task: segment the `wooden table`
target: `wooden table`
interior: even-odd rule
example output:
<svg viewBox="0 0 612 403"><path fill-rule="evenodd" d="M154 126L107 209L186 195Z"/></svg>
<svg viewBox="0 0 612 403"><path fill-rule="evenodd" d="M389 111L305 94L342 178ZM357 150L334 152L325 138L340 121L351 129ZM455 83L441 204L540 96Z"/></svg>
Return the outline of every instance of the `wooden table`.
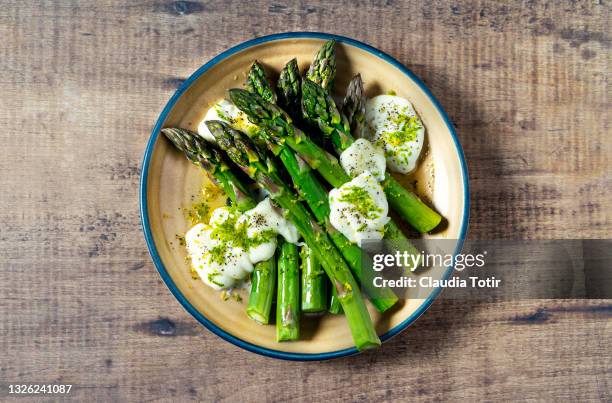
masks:
<svg viewBox="0 0 612 403"><path fill-rule="evenodd" d="M438 301L409 329L375 352L323 363L282 362L250 354L212 335L187 314L163 285L147 253L139 222L138 191L141 159L151 128L167 99L190 72L224 49L250 38L284 30L328 31L360 39L396 57L425 81L454 121L468 161L472 193L471 238L607 238L612 230L610 195L610 6L601 1L550 3L527 1L503 5L499 2L374 2L355 7L351 2L280 2L172 1L104 2L57 1L3 2L0 6L0 151L0 388L4 394L11 383L71 383L74 400L268 400L455 400L461 398L492 400L518 399L578 401L611 399L611 300L495 302Z"/></svg>

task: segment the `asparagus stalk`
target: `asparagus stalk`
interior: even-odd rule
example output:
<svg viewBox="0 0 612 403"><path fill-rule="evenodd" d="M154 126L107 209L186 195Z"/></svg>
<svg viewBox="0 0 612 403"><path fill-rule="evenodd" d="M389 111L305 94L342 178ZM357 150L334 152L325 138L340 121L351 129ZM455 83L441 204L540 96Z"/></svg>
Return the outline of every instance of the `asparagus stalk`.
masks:
<svg viewBox="0 0 612 403"><path fill-rule="evenodd" d="M183 152L190 161L203 168L213 182L222 188L233 204L241 211L245 211L255 207L257 203L246 186L239 180L229 168L225 161L221 152L212 144L205 142L198 134L188 130L179 128L165 128L160 131L182 152Z"/></svg>
<svg viewBox="0 0 612 403"><path fill-rule="evenodd" d="M272 257L266 261L260 262L255 265L251 278L251 288L246 312L250 318L261 324L268 324L269 320L273 297L276 285L276 274L277 276L276 258Z"/></svg>
<svg viewBox="0 0 612 403"><path fill-rule="evenodd" d="M265 142L269 144L272 151L278 154L286 169L290 175L296 189L302 198L306 201L319 223L323 224L330 237L349 265L355 276L360 283L364 284L362 271L362 258L367 259L363 263L364 267L373 267L368 255L363 253L359 247L351 242L341 233L334 228L329 222L330 209L327 191L316 177L307 164L297 157L292 149L271 140L264 128L260 135L264 137ZM371 298L373 304L379 312L384 312L396 303L398 299L394 293L387 287L375 289L372 284L367 283L364 288ZM330 305L332 313L339 313L341 309L332 287ZM258 89L258 95L263 98L263 94L269 91L264 90L271 85L262 78L259 83L253 87ZM289 102L299 103L298 93L291 91L283 91ZM265 74L261 74L257 77L265 77ZM283 86L279 82L279 88Z"/></svg>
<svg viewBox="0 0 612 403"><path fill-rule="evenodd" d="M185 129L175 128L166 128L161 131L179 150L183 151L189 160L200 166L210 175L212 180L222 188L239 211L246 211L255 207L257 203L246 186L234 175L225 162L222 153L214 145L203 140L198 134ZM255 265L252 277L252 284L247 307L247 315L261 324L268 324L274 291L276 284L276 260L272 258Z"/></svg>
<svg viewBox="0 0 612 403"><path fill-rule="evenodd" d="M304 80L302 84L302 110L305 119L313 124L317 124L322 132L329 137L338 155L340 154L354 142L347 120L339 112L334 101L325 89L312 81ZM400 185L391 175L388 170L381 184L392 208L403 218L417 230L423 233L433 230L441 221L441 216L420 200L420 198Z"/></svg>
<svg viewBox="0 0 612 403"><path fill-rule="evenodd" d="M320 312L327 309L327 284L328 280L325 274L311 249L307 245L303 245L300 250L301 264L301 311L309 313Z"/></svg>
<svg viewBox="0 0 612 403"><path fill-rule="evenodd" d="M335 40L330 40L323 44L316 54L314 60L309 69L306 75L308 79L319 84L327 90L330 91L332 90L336 73L335 44L336 44Z"/></svg>
<svg viewBox="0 0 612 403"><path fill-rule="evenodd" d="M251 92L259 94L264 99L269 102L275 103L277 98L275 93L272 89L266 76L265 71L262 65L256 60L252 65L247 76L246 84L246 88Z"/></svg>
<svg viewBox="0 0 612 403"><path fill-rule="evenodd" d="M221 148L225 150L232 161L265 189L279 206L284 209L288 217L295 225L307 245L311 248L338 292L338 297L342 305L356 347L361 350L378 346L380 342L373 325L358 286L349 268L338 251L332 243L326 232L320 227L308 211L300 202L297 196L282 182L272 160L261 154L252 146L250 140L243 134L233 129L223 122L217 121L211 121L206 124Z"/></svg>
<svg viewBox="0 0 612 403"><path fill-rule="evenodd" d="M365 123L365 110L366 98L364 92L363 82L359 73L351 79L347 88L347 92L342 104L342 114L346 117L349 124L350 130L356 138L364 137Z"/></svg>
<svg viewBox="0 0 612 403"><path fill-rule="evenodd" d="M292 117L297 118L301 116L301 79L299 69L295 58L288 62L282 70L277 85L277 100L278 105L289 113ZM254 92L261 95L259 91Z"/></svg>
<svg viewBox="0 0 612 403"><path fill-rule="evenodd" d="M277 298L276 321L276 333L277 341L287 341L299 339L299 312L300 294L299 290L300 286L297 246L287 242L283 242L280 246L280 253L278 263L278 283Z"/></svg>

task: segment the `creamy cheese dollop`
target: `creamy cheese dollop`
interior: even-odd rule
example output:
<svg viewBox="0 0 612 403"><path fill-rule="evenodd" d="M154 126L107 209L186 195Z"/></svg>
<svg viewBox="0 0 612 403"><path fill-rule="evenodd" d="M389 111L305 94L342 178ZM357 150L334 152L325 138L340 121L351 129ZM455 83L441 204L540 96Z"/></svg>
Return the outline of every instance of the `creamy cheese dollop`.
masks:
<svg viewBox="0 0 612 403"><path fill-rule="evenodd" d="M186 233L185 240L192 266L196 271L203 282L215 289L222 289L231 287L239 280L243 278L253 270L253 265L243 247L238 244L219 235L225 223L229 223L231 229L236 219L233 213L218 215L227 217L226 221L221 221L219 216L214 224L212 216L209 225L197 224Z"/></svg>
<svg viewBox="0 0 612 403"><path fill-rule="evenodd" d="M238 219L237 224L244 224L247 228L247 235L249 238L264 237L268 233L281 234L289 243L297 243L299 238L299 234L295 226L289 221L284 218L280 209L276 207L271 203L269 198L266 198L254 208L246 212ZM273 243L263 243L249 249L249 256L252 262L264 261L273 256L276 246L276 242Z"/></svg>
<svg viewBox="0 0 612 403"><path fill-rule="evenodd" d="M185 238L188 253L193 267L197 272L200 278L208 285L217 290L231 287L251 273L255 264L273 257L277 244L276 238L278 234L282 235L288 242L297 243L299 235L293 224L284 218L281 210L272 205L271 201L267 197L254 208L241 214L237 211L228 207L221 207L214 210L208 224L197 224L188 231Z"/></svg>
<svg viewBox="0 0 612 403"><path fill-rule="evenodd" d="M389 222L388 211L388 203L382 188L376 179L368 170L338 188L332 189L329 194L330 210L330 221L333 226L350 240L361 246L362 240L375 240L382 239L384 234L384 226Z"/></svg>
<svg viewBox="0 0 612 403"><path fill-rule="evenodd" d="M379 95L368 100L366 104L366 121L369 131L370 140L384 147L389 169L395 172L408 173L414 170L423 147L425 130L423 125L410 102L404 98L392 95Z"/></svg>
<svg viewBox="0 0 612 403"><path fill-rule="evenodd" d="M217 102L208 110L203 119L198 126L198 133L208 141L215 142L215 138L214 137L206 125L206 121L217 120L224 121L236 130L242 131L249 135L256 133L259 129L259 127L251 123L248 119L247 115L241 111L231 102L222 98L221 100Z"/></svg>
<svg viewBox="0 0 612 403"><path fill-rule="evenodd" d="M371 143L368 139L359 138L344 151L340 154L340 161L341 165L347 174L352 177L355 177L368 170L378 181L384 180L386 167L385 153L382 147Z"/></svg>

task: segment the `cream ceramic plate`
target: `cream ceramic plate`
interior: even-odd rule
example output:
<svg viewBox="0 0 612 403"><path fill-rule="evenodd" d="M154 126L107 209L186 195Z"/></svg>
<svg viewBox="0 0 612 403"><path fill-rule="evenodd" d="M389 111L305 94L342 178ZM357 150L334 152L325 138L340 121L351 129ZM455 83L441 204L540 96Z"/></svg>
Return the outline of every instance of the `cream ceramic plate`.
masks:
<svg viewBox="0 0 612 403"><path fill-rule="evenodd" d="M181 209L188 208L206 180L204 174L173 148L159 132L162 127L177 126L194 130L211 104L226 95L227 89L241 86L253 60L260 60L272 74L277 74L288 60L297 56L301 71L307 67L316 51L325 40L334 39L338 40L336 88L344 92L349 79L357 72L361 73L368 97L392 91L412 101L426 128L430 149L417 175L424 186L421 190L448 221L447 228L432 237L463 240L467 228L469 199L466 169L462 151L448 118L437 102L420 80L393 58L367 45L348 38L318 33L287 33L258 38L241 44L221 54L197 70L171 98L159 118L148 143L144 158L141 182L141 210L144 233L153 260L164 281L183 306L202 324L221 337L248 350L279 358L303 360L320 360L356 353L344 316L327 315L322 318L302 320L301 341L286 343L275 343L275 327L258 325L247 317L245 312L246 302L222 301L218 293L192 278L183 246L179 245L177 235L184 235L189 225ZM370 314L383 341L407 328L430 304L438 293L434 292L424 298L404 301L395 309L381 316L371 307ZM448 271L441 270L432 274L441 278L448 275Z"/></svg>

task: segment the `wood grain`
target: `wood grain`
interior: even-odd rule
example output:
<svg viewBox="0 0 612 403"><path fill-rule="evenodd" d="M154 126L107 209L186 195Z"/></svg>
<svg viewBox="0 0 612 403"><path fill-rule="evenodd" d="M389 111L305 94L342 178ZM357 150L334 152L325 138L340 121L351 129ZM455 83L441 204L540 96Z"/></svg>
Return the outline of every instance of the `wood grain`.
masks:
<svg viewBox="0 0 612 403"><path fill-rule="evenodd" d="M358 38L396 57L426 82L455 124L468 161L472 195L471 238L607 238L612 229L610 198L610 19L608 2L454 2L346 1L296 2L178 1L101 2L56 1L3 2L0 11L0 151L0 352L0 389L4 394L9 383L74 383L70 398L133 401L156 400L272 401L297 400L535 400L611 400L611 301L531 301L502 303L438 301L411 328L376 352L323 363L282 362L250 354L221 340L199 326L170 295L151 264L140 230L138 203L139 166L147 138L160 110L176 88L195 68L228 47L244 40L279 31L325 31Z"/></svg>

